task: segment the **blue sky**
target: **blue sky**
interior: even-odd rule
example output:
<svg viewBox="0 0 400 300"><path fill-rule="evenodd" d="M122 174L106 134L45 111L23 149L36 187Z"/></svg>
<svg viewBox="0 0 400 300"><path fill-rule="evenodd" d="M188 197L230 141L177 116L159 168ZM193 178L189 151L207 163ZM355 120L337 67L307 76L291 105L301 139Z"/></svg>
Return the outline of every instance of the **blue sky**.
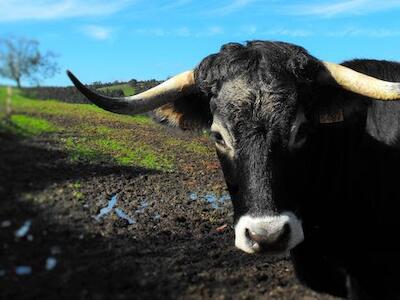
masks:
<svg viewBox="0 0 400 300"><path fill-rule="evenodd" d="M47 80L42 84L63 86L70 84L63 70L68 68L75 72L84 82L138 79L162 79L195 66L207 55L218 51L221 45L228 42L242 42L253 39L280 40L295 43L301 45L318 58L335 62L353 58L371 58L395 60L400 61L400 0L264 0L216 0L208 1L174 0L170 1L154 0L88 0L84 1L72 0L0 0L0 37L13 36L32 38L39 40L42 50L51 50L60 55L58 59L62 72L53 78ZM9 83L8 81L0 78L0 83Z"/></svg>

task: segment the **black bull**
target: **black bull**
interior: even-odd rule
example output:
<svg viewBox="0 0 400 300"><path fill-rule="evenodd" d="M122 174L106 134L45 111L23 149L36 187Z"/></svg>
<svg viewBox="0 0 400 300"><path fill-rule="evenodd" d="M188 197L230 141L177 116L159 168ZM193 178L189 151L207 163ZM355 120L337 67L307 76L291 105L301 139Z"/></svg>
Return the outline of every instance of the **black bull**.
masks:
<svg viewBox="0 0 400 300"><path fill-rule="evenodd" d="M254 41L246 45L230 44L223 46L220 52L204 59L194 71L195 90L167 103L156 95L157 105L150 106L157 121L186 129L210 129L233 201L236 229L236 246L247 252L261 252L279 254L289 250L299 278L313 289L345 297L380 299L400 297L400 285L396 283L400 277L400 250L396 241L400 227L399 209L400 191L398 176L400 164L400 102L379 101L342 89L339 85L321 83L320 75L323 63L307 53L303 48L285 43ZM359 72L387 81L400 82L400 63L370 60L354 60L343 64ZM73 75L69 75L79 90L101 107L119 113L138 112L136 106L129 110L130 102L137 99L109 99L99 96L85 88Z"/></svg>

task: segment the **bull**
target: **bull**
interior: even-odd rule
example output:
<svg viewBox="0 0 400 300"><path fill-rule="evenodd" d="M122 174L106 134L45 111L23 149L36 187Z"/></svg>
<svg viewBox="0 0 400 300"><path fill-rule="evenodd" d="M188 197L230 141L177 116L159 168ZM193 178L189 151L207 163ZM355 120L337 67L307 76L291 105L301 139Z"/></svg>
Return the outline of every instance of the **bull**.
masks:
<svg viewBox="0 0 400 300"><path fill-rule="evenodd" d="M233 201L236 247L248 253L263 253L276 256L290 253L298 279L315 290L353 299L394 299L400 297L400 286L397 282L400 264L399 249L395 241L400 223L398 215L400 192L398 171L400 166L400 103L392 100L400 100L400 63L372 60L351 60L339 65L318 60L301 47L283 42L251 41L246 44L230 43L222 46L220 52L207 57L193 70L182 73L143 93L129 97L107 97L87 88L68 70L68 75L76 87L91 101L102 108L115 113L132 115L151 111L158 121L185 130L210 130L223 171L227 187Z"/></svg>

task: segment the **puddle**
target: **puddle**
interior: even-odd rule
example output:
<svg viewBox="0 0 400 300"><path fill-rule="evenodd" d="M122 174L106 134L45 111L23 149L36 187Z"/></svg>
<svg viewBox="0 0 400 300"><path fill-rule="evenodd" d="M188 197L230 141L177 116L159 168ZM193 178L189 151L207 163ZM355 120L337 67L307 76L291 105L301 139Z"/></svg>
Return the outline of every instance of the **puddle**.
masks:
<svg viewBox="0 0 400 300"><path fill-rule="evenodd" d="M122 209L117 208L116 207L115 212L119 218L127 220L130 225L136 223L133 219L128 216Z"/></svg>
<svg viewBox="0 0 400 300"><path fill-rule="evenodd" d="M117 200L117 196L115 195L113 196L112 197L110 201L109 199L108 205L100 210L100 212L97 216L93 217L98 221L104 216L110 213L113 209L116 204Z"/></svg>
<svg viewBox="0 0 400 300"><path fill-rule="evenodd" d="M129 225L135 224L136 220L133 218L129 217L127 213L125 213L123 209L116 207L115 207L117 203L117 195L114 195L109 201L107 206L101 209L98 215L92 217L98 221L105 216L113 212L114 211L116 215L120 218L128 221ZM134 212L135 214L139 214L144 213L147 208L149 207L149 203L147 199L143 199L140 203L136 210ZM161 217L157 212L153 217L153 219L160 219Z"/></svg>
<svg viewBox="0 0 400 300"><path fill-rule="evenodd" d="M149 205L148 201L146 200L148 199L145 199L141 201L139 206L138 209L136 209L135 213L143 213L145 210Z"/></svg>
<svg viewBox="0 0 400 300"><path fill-rule="evenodd" d="M32 268L29 266L17 266L15 269L15 273L18 275L30 275L32 272Z"/></svg>
<svg viewBox="0 0 400 300"><path fill-rule="evenodd" d="M231 196L228 194L224 194L220 196L219 201L223 202L228 201L232 200L231 199Z"/></svg>
<svg viewBox="0 0 400 300"><path fill-rule="evenodd" d="M198 198L198 197L197 193L193 192L189 194L190 201L191 200L197 200Z"/></svg>
<svg viewBox="0 0 400 300"><path fill-rule="evenodd" d="M116 206L117 200L117 195L114 195L109 201L107 206L101 209L99 214L93 217L99 222L101 218L110 213L114 211L117 216L122 219L127 220L130 225L136 223L136 221L128 216L122 209L118 208L113 208ZM138 209L134 212L139 213L140 213L144 211L144 210L148 205L147 200L143 200L140 205ZM78 238L83 239L83 235L82 235Z"/></svg>
<svg viewBox="0 0 400 300"><path fill-rule="evenodd" d="M190 200L194 200L203 199L207 201L207 202L211 204L212 208L217 209L219 209L224 202L230 200L231 198L229 194L223 194L219 196L218 196L214 193L207 193L203 195L198 195L198 194L194 192L190 192L189 195Z"/></svg>
<svg viewBox="0 0 400 300"><path fill-rule="evenodd" d="M55 268L57 264L57 259L53 257L48 257L46 261L45 267L47 271L49 271Z"/></svg>
<svg viewBox="0 0 400 300"><path fill-rule="evenodd" d="M23 237L29 232L32 222L31 220L27 220L16 232L15 230L15 235L17 238L21 238Z"/></svg>
<svg viewBox="0 0 400 300"><path fill-rule="evenodd" d="M207 202L211 204L212 208L217 209L219 208L219 205L218 200L219 200L215 194L213 193L209 193L203 196L203 197Z"/></svg>

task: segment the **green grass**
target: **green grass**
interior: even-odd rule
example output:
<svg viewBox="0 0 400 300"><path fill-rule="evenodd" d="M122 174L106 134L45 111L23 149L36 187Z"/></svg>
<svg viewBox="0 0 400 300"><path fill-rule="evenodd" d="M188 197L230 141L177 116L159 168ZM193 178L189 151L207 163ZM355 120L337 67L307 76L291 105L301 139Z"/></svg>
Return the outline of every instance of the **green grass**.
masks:
<svg viewBox="0 0 400 300"><path fill-rule="evenodd" d="M57 133L54 139L58 143L62 141L62 145L71 162L100 163L113 163L124 166L137 166L145 168L167 171L174 170L177 166L175 154L184 151L198 155L207 155L213 152L199 141L171 137L154 124L149 117L142 115L132 116L120 115L107 112L93 105L87 104L75 104L65 103L53 100L40 100L25 98L18 89L14 89L12 100L12 117L6 122L0 121L0 131L5 131L26 138L48 134L45 139L52 139L52 133ZM0 116L5 103L6 87L0 87ZM77 187L77 198L82 198Z"/></svg>
<svg viewBox="0 0 400 300"><path fill-rule="evenodd" d="M149 117L146 115L137 115L129 117L134 121L139 124L147 125L154 124L150 117Z"/></svg>
<svg viewBox="0 0 400 300"><path fill-rule="evenodd" d="M114 140L108 139L97 139L96 138L95 143L101 151L106 152L110 152L121 153L126 152L126 148L119 142Z"/></svg>
<svg viewBox="0 0 400 300"><path fill-rule="evenodd" d="M127 151L123 152L122 156L117 157L118 162L123 165L132 165L132 164L140 166L146 168L161 170L172 170L174 167L173 159L172 159L166 155L161 155L153 150L148 146L144 145L138 146L138 145Z"/></svg>
<svg viewBox="0 0 400 300"><path fill-rule="evenodd" d="M96 129L96 130L99 134L106 135L112 133L113 130L109 127L105 126L98 126L94 128Z"/></svg>
<svg viewBox="0 0 400 300"><path fill-rule="evenodd" d="M12 107L14 112L17 113L23 112L24 113L39 113L51 116L64 116L83 120L87 120L94 117L100 121L102 120L122 122L131 124L132 123L144 124L148 125L153 123L148 116L142 115L131 116L125 115L119 115L104 111L103 109L91 104L74 104L61 102L54 100L41 100L31 99L23 96L19 90L13 88ZM6 88L0 88L0 108L5 106Z"/></svg>
<svg viewBox="0 0 400 300"><path fill-rule="evenodd" d="M182 141L178 139L174 138L170 138L166 140L166 144L167 144L174 147L179 147L189 152L193 152L197 154L206 155L212 153L209 148L208 148L199 142L197 141Z"/></svg>
<svg viewBox="0 0 400 300"><path fill-rule="evenodd" d="M185 149L189 151L194 152L198 154L209 154L210 152L210 150L206 147L198 142L194 141L193 142L189 142L185 144L184 145Z"/></svg>
<svg viewBox="0 0 400 300"><path fill-rule="evenodd" d="M81 187L81 183L78 181L71 183L67 186L72 190L72 194L75 199L79 201L84 199L84 194L80 191Z"/></svg>
<svg viewBox="0 0 400 300"><path fill-rule="evenodd" d="M97 139L94 141L96 145L97 150L104 154L108 154L113 156L119 164L124 165L137 165L143 167L152 169L167 170L171 170L174 164L172 160L165 155L162 155L153 150L152 147L144 143L135 142L127 145L122 142L111 139Z"/></svg>
<svg viewBox="0 0 400 300"><path fill-rule="evenodd" d="M115 85L107 87L100 88L97 90L103 91L110 90L114 90L118 89L122 90L125 96L135 95L135 89L131 86L128 84L118 84L120 85Z"/></svg>
<svg viewBox="0 0 400 300"><path fill-rule="evenodd" d="M16 114L11 116L11 122L20 130L28 135L38 135L44 133L53 132L57 131L57 127L49 122L43 119L35 117L33 117L25 115L20 115Z"/></svg>
<svg viewBox="0 0 400 300"><path fill-rule="evenodd" d="M7 92L6 87L0 87L0 101L3 101L4 102L6 98Z"/></svg>
<svg viewBox="0 0 400 300"><path fill-rule="evenodd" d="M75 162L80 161L92 161L99 160L100 158L99 153L94 149L86 144L85 143L85 139L79 140L75 140L71 137L68 137L65 143L66 149L69 153L69 158L70 156L71 161Z"/></svg>
<svg viewBox="0 0 400 300"><path fill-rule="evenodd" d="M119 165L128 166L134 165L150 169L165 170L173 170L174 166L174 159L165 154L161 154L155 151L151 146L144 143L135 142L128 146L124 143L116 140L109 137L105 138L99 137L92 137L90 138L81 138L78 140L72 138L68 138L65 143L66 148L69 153L71 161L75 162L80 161L90 162L107 161L113 161Z"/></svg>
<svg viewBox="0 0 400 300"><path fill-rule="evenodd" d="M39 135L46 133L56 132L61 129L50 122L44 119L21 114L15 114L10 117L9 122L3 122L0 127L0 131L1 131L21 136L27 137Z"/></svg>

